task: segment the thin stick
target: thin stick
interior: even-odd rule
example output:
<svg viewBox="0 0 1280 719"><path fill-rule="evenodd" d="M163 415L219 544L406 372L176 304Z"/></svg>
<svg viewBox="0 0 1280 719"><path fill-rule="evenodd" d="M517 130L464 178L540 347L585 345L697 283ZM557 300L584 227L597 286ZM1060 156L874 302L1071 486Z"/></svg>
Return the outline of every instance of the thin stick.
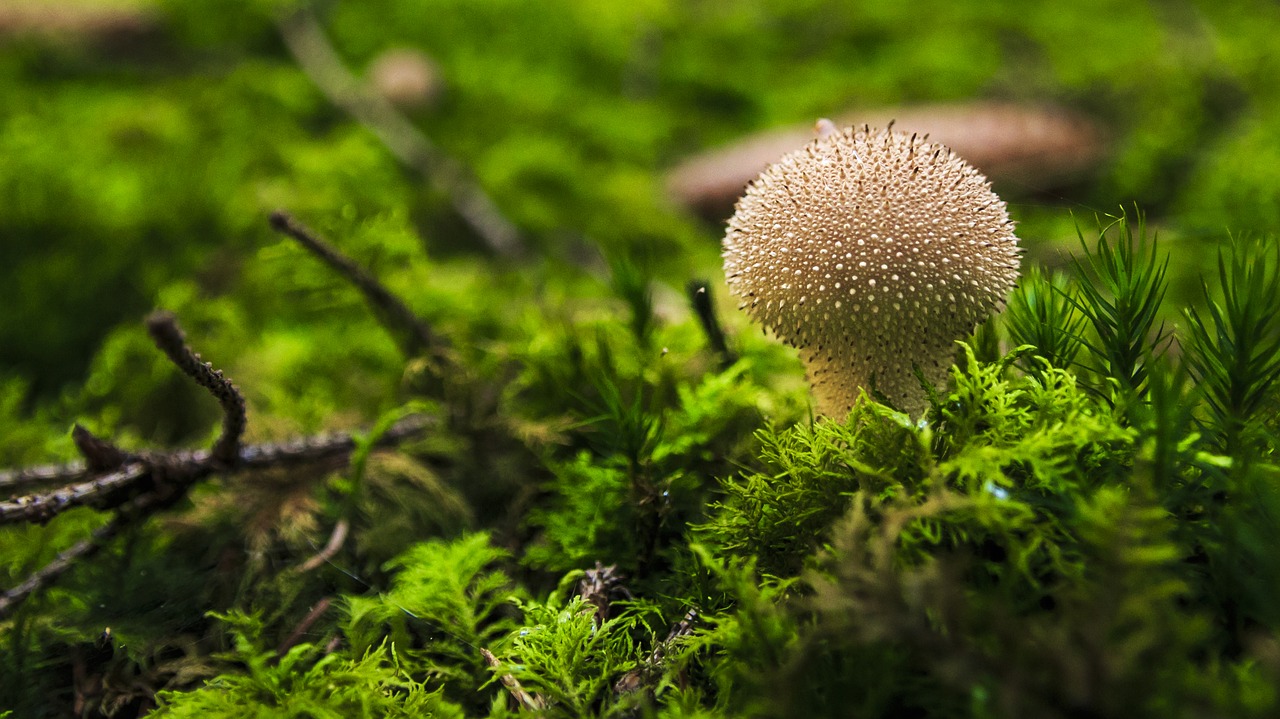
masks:
<svg viewBox="0 0 1280 719"><path fill-rule="evenodd" d="M349 521L344 517L336 523L328 541L323 549L293 570L297 573L305 573L318 568L333 558L345 543L350 527Z"/></svg>
<svg viewBox="0 0 1280 719"><path fill-rule="evenodd" d="M245 447L241 452L240 468L247 470L266 469L317 463L350 453L357 446L354 437L351 433L331 433L279 443L253 445ZM374 446L379 448L393 446L419 434L435 424L435 420L426 416L414 415L397 421L375 441Z"/></svg>
<svg viewBox="0 0 1280 719"><path fill-rule="evenodd" d="M500 681L522 709L533 711L539 711L545 708L545 703L542 698L525 690L516 678L508 673L499 675ZM499 668L501 664L489 649L481 648L480 653L488 666L495 669Z"/></svg>
<svg viewBox="0 0 1280 719"><path fill-rule="evenodd" d="M58 556L18 585L0 594L0 621L5 618L30 596L50 585L78 563L93 556L118 535L120 531L133 522L145 518L150 509L163 502L158 495L147 495L133 500L120 508L116 516L109 522L96 530L87 538L58 554Z"/></svg>
<svg viewBox="0 0 1280 719"><path fill-rule="evenodd" d="M90 472L85 462L77 461L68 463L55 465L46 465L0 471L0 489L24 487L33 485L56 484L64 484L78 481L84 479Z"/></svg>
<svg viewBox="0 0 1280 719"><path fill-rule="evenodd" d="M610 615L612 595L622 595L630 600L631 594L622 584L622 576L617 570L616 565L605 565L597 560L594 569L585 570L583 578L578 582L578 593L583 600L595 607L595 617L598 623L607 620Z"/></svg>
<svg viewBox="0 0 1280 719"><path fill-rule="evenodd" d="M87 538L69 548L17 586L0 594L0 620L30 595L55 581L77 562L95 554L128 523L146 520L151 514L180 500L192 485L215 472L259 469L318 461L353 451L357 443L350 434L334 434L283 443L242 447L240 441L247 423L244 398L233 384L186 345L184 335L171 314L159 312L148 317L147 325L154 342L178 368L218 398L223 410L223 429L211 450L129 454L77 424L72 437L87 462L9 472L0 475L13 484L67 478L82 479L94 473L114 468L109 474L73 484L45 494L25 496L0 503L0 524L19 521L43 522L78 505L117 509L116 517ZM375 447L400 442L427 427L427 419L408 416L393 425L376 440ZM335 553L346 532L341 522L331 543Z"/></svg>
<svg viewBox="0 0 1280 719"><path fill-rule="evenodd" d="M122 525L121 520L112 520L112 522L95 531L91 537L82 540L60 554L46 565L32 574L20 584L0 595L0 619L7 617L9 613L31 595L54 582L78 562L94 555L117 533Z"/></svg>
<svg viewBox="0 0 1280 719"><path fill-rule="evenodd" d="M131 455L107 440L97 437L81 424L75 423L72 430L72 438L78 450L86 461L86 468L91 472L104 472L118 469L131 459Z"/></svg>
<svg viewBox="0 0 1280 719"><path fill-rule="evenodd" d="M212 450L213 459L228 467L232 466L239 460L239 443L246 426L246 414L244 398L236 387L209 363L204 362L185 342L185 338L173 315L167 312L155 312L147 318L146 324L154 342L178 368L211 393L221 404L223 411L223 429Z"/></svg>
<svg viewBox="0 0 1280 719"><path fill-rule="evenodd" d="M90 505L104 507L140 483L151 469L143 463L137 463L93 480L72 485L44 494L27 496L0 502L0 524L19 522L47 522L58 514L76 507ZM117 505L125 500L121 499L113 503Z"/></svg>
<svg viewBox="0 0 1280 719"><path fill-rule="evenodd" d="M278 647L276 651L278 658L300 643L303 637L311 628L332 606L332 600L328 597L323 597L318 601L284 641Z"/></svg>
<svg viewBox="0 0 1280 719"><path fill-rule="evenodd" d="M687 285L687 289L693 310L698 317L703 330L711 347L721 358L722 368L727 368L737 361L737 355L727 346L727 341L713 304L710 287L706 280L691 280Z"/></svg>
<svg viewBox="0 0 1280 719"><path fill-rule="evenodd" d="M443 346L443 341L398 297L369 272L281 209L271 213L270 222L275 230L290 237L345 278L361 292L370 306L397 340L405 354L414 357L437 351Z"/></svg>
<svg viewBox="0 0 1280 719"><path fill-rule="evenodd" d="M175 493L150 492L120 505L115 519L97 530L89 537L61 553L56 558L15 587L0 594L0 620L29 596L54 582L77 562L93 555L115 536L125 524L137 520L144 520L149 512L164 506L175 498ZM235 465L238 470L257 470L315 463L348 453L356 446L352 435L343 433L326 435L278 444L249 445L241 449L240 459ZM97 481L119 476L116 482L124 484L124 474L136 471L144 473L135 480L141 482L156 467L162 467L169 475L185 478L188 484L212 473L219 465L208 450L192 452L179 451L164 455L152 455L147 462L140 462ZM374 446L381 447L394 445L418 434L431 425L431 420L421 416L411 416L399 421L379 437ZM64 504L53 514L71 507ZM24 498L30 503L39 498ZM24 511L20 508L11 511Z"/></svg>
<svg viewBox="0 0 1280 719"><path fill-rule="evenodd" d="M517 229L501 212L492 200L457 162L443 153L387 100L371 90L351 73L327 39L319 22L310 8L304 5L278 21L278 27L285 44L303 71L331 102L344 110L374 134L400 162L422 175L437 189L447 195L454 209L494 253L505 256L520 256L526 250Z"/></svg>
<svg viewBox="0 0 1280 719"><path fill-rule="evenodd" d="M155 488L162 481L170 486L170 494L222 469L233 467L238 470L259 470L317 463L350 453L357 446L354 437L346 433L335 433L278 443L251 445L240 448L238 458L230 464L214 458L212 451L180 451L148 454L110 474L41 494L26 496L0 502L0 524L19 522L46 522L61 513L79 506L91 506L100 509L114 508L127 500L130 494L144 487ZM410 416L394 424L374 444L378 447L393 446L431 426L431 420L421 416Z"/></svg>
<svg viewBox="0 0 1280 719"><path fill-rule="evenodd" d="M665 640L656 644L646 662L625 674L614 684L614 692L619 696L636 692L650 684L657 676L666 660L667 652L677 640L692 633L700 616L696 609L690 608L678 624L673 626Z"/></svg>

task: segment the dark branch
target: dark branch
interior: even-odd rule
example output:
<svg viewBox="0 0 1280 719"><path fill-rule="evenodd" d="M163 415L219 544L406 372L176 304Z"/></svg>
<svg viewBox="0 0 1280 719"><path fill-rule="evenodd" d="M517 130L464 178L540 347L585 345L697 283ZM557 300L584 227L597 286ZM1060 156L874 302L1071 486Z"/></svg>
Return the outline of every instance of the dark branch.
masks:
<svg viewBox="0 0 1280 719"><path fill-rule="evenodd" d="M659 676L666 661L667 654L680 639L691 634L696 627L699 615L697 610L691 608L677 624L673 626L665 640L656 644L645 662L621 677L614 685L614 691L619 696L632 693L650 687Z"/></svg>
<svg viewBox="0 0 1280 719"><path fill-rule="evenodd" d="M90 474L89 470L85 463L76 461L64 464L38 466L0 471L0 492L6 488L24 488L37 485L56 484L65 484L80 481Z"/></svg>
<svg viewBox="0 0 1280 719"><path fill-rule="evenodd" d="M347 433L333 433L281 443L248 446L242 451L240 467L247 470L269 469L318 463L350 453L356 446L354 435ZM434 424L434 420L425 416L415 415L402 419L394 424L375 441L374 446L378 448L393 446L419 434Z"/></svg>
<svg viewBox="0 0 1280 719"><path fill-rule="evenodd" d="M80 561L87 559L102 549L128 525L146 517L149 511L162 502L158 495L144 495L122 505L114 518L109 522L96 530L88 537L62 552L58 556L18 585L0 594L0 620L4 619L14 609L33 594L52 584Z"/></svg>
<svg viewBox="0 0 1280 719"><path fill-rule="evenodd" d="M294 647L298 645L319 619L332 607L333 601L328 597L323 597L318 601L284 641L276 649L277 659Z"/></svg>
<svg viewBox="0 0 1280 719"><path fill-rule="evenodd" d="M604 565L598 560L594 569L586 570L578 585L579 596L586 602L595 607L595 616L599 623L609 619L611 612L611 602L615 595L620 595L630 599L632 594L622 585L622 576L617 570L616 565Z"/></svg>
<svg viewBox="0 0 1280 719"><path fill-rule="evenodd" d="M77 423L72 428L72 438L78 450L86 461L86 467L89 472L98 473L117 470L133 457L112 443L93 434L81 424Z"/></svg>
<svg viewBox="0 0 1280 719"><path fill-rule="evenodd" d="M304 6L280 20L278 24L283 40L303 71L331 102L344 110L374 134L400 162L417 172L448 197L454 209L494 253L505 256L520 256L525 250L522 239L515 227L501 212L492 200L461 165L443 153L387 100L364 85L345 65L325 36L323 29L310 9Z"/></svg>
<svg viewBox="0 0 1280 719"><path fill-rule="evenodd" d="M145 520L150 513L169 505L195 482L226 466L213 458L212 451L202 450L146 455L119 471L98 479L44 495L0 503L0 524L11 521L43 521L74 506L112 507L118 509L116 518L93 533L90 538L77 543L15 587L0 594L0 620L29 596L52 583L76 563L95 554L129 522ZM297 466L325 461L349 453L357 443L351 434L342 433L302 439L280 444L251 445L241 448L239 458L232 466L241 471ZM418 434L432 424L424 416L411 416L397 422L376 440L375 447L392 446ZM153 490L131 498L136 489L150 482Z"/></svg>
<svg viewBox="0 0 1280 719"><path fill-rule="evenodd" d="M89 538L82 540L58 555L54 560L35 572L20 584L0 595L0 619L7 617L9 613L31 595L50 585L79 561L86 559L95 554L116 535L123 524L122 520L116 519L94 532Z"/></svg>
<svg viewBox="0 0 1280 719"><path fill-rule="evenodd" d="M699 320L711 348L720 356L722 368L727 368L737 361L737 356L728 347L725 335L716 313L712 299L710 285L704 280L691 280L687 285L687 289L693 309Z"/></svg>
<svg viewBox="0 0 1280 719"><path fill-rule="evenodd" d="M137 458L116 472L46 493L0 502L0 525L15 522L46 522L61 513L80 506L108 509L116 508L140 492L160 489L167 500L173 501L192 484L222 469L231 468L242 471L280 468L318 463L349 454L357 444L352 434L336 433L275 444L250 445L240 448L238 457L230 463L218 459L209 451L180 451L148 454ZM377 439L375 447L393 446L426 429L431 423L425 416L411 416L396 423Z"/></svg>
<svg viewBox="0 0 1280 719"><path fill-rule="evenodd" d="M154 342L178 368L211 393L221 404L223 411L223 430L212 449L213 458L226 466L231 466L239 459L239 446L246 424L245 402L238 389L209 363L204 362L185 342L185 338L173 315L167 312L155 312L147 318L146 324Z"/></svg>
<svg viewBox="0 0 1280 719"><path fill-rule="evenodd" d="M111 508L125 501L129 493L136 488L150 470L145 464L138 463L93 480L71 485L48 493L21 497L0 503L0 524L16 522L46 522L58 514L80 506L94 506L100 508Z"/></svg>
<svg viewBox="0 0 1280 719"><path fill-rule="evenodd" d="M258 470L320 463L349 453L355 447L355 441L349 433L331 433L276 443L243 446L236 467L240 470ZM73 462L65 464L14 469L0 472L0 490L9 487L28 487L32 485L81 483L92 474L83 462ZM430 427L431 421L424 416L411 416L395 424L375 442L378 447L392 446ZM211 455L206 451L188 451L173 454L179 466L208 465ZM130 455L128 460L142 462L144 457Z"/></svg>
<svg viewBox="0 0 1280 719"><path fill-rule="evenodd" d="M364 296L367 302L382 322L397 340L405 354L415 357L437 352L444 344L425 322L415 315L407 305L369 272L285 212L278 209L270 215L270 223L275 230L292 238L354 285Z"/></svg>

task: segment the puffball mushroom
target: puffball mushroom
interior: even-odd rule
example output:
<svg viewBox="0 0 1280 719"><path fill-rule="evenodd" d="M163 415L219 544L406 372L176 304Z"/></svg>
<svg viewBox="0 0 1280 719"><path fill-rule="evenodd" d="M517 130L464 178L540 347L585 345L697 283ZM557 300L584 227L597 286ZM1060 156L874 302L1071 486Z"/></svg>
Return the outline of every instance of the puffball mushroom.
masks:
<svg viewBox="0 0 1280 719"><path fill-rule="evenodd" d="M914 134L861 127L839 131L828 121L820 120L818 138L764 170L738 202L722 243L728 285L754 319L800 351L820 414L845 417L863 391L873 387L898 408L918 417L928 406L915 367L931 385L944 386L958 340L965 337L990 314L1001 309L1017 278L1021 251L1005 206L982 174L946 148Z"/></svg>

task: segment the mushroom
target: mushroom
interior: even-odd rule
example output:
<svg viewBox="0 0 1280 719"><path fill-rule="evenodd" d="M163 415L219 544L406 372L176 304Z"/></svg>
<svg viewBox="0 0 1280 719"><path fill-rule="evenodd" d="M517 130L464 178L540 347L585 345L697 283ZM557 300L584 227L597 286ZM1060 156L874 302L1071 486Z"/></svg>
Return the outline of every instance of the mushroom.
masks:
<svg viewBox="0 0 1280 719"><path fill-rule="evenodd" d="M818 414L845 417L864 390L875 389L899 409L918 417L928 406L916 368L931 385L945 384L955 345L991 313L1000 310L1018 275L1020 249L1004 204L983 175L948 149L915 134L861 127L839 131L827 120L818 121L818 138L766 169L739 200L722 242L728 286L752 317L799 351L815 395Z"/></svg>
<svg viewBox="0 0 1280 719"><path fill-rule="evenodd" d="M1078 180L1097 167L1108 153L1107 132L1098 121L1059 106L982 101L857 109L836 119L837 125L883 124L896 117L898 125L917 129L966 158L998 186L1002 183L1033 193ZM733 204L752 179L778 157L804 144L812 135L812 127L787 127L755 133L726 145L698 152L669 170L665 179L671 199L705 217L720 223L732 213Z"/></svg>
<svg viewBox="0 0 1280 719"><path fill-rule="evenodd" d="M427 54L412 48L396 48L385 51L373 60L367 72L370 83L375 91L394 105L402 109L419 109L433 106L442 94L443 84L438 66Z"/></svg>

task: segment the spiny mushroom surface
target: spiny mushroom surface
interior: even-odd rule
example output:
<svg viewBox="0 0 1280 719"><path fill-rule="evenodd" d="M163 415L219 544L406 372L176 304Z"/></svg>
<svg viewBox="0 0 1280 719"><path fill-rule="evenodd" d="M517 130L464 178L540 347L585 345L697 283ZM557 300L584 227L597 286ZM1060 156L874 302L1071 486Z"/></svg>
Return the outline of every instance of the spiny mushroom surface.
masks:
<svg viewBox="0 0 1280 719"><path fill-rule="evenodd" d="M913 134L861 127L837 131L829 122L819 121L819 138L767 168L738 202L722 243L728 285L752 317L801 352L820 414L845 417L862 391L873 386L897 407L918 417L928 405L912 366L918 367L929 384L944 387L957 340L965 337L990 314L1001 309L1018 275L1020 250L1007 209L982 174L946 148Z"/></svg>

